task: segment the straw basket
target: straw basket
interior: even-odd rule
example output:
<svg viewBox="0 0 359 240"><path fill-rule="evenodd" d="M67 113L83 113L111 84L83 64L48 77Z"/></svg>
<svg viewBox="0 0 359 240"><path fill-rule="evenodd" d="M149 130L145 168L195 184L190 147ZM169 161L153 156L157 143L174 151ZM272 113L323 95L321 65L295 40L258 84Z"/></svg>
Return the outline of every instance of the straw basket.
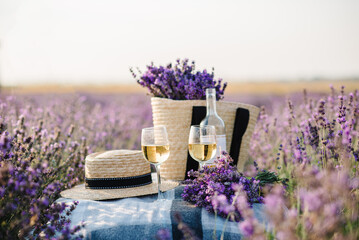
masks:
<svg viewBox="0 0 359 240"><path fill-rule="evenodd" d="M185 177L186 165L188 149L188 139L192 116L192 110L193 106L206 106L206 100L175 100L153 97L151 99L153 122L154 126L162 125L166 126L170 143L170 157L161 166L161 176L167 179L176 180L183 180ZM251 105L241 103L233 102L218 101L216 104L217 106L217 113L222 118L225 123L226 129L226 134L227 150L229 150L232 139L235 117L237 108L241 108L248 109L250 116L247 129L242 139L241 148L237 166L239 170L243 169L244 164L248 157L248 152L250 141L257 119L259 111L259 108Z"/></svg>

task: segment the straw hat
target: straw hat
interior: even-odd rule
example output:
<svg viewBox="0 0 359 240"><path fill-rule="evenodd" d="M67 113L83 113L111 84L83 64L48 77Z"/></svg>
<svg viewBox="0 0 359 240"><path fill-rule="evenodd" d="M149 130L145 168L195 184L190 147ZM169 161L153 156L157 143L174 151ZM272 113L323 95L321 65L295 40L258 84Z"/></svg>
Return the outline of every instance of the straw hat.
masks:
<svg viewBox="0 0 359 240"><path fill-rule="evenodd" d="M140 196L154 194L158 192L157 183L152 182L150 164L144 160L141 151L127 150L112 150L114 151L99 152L88 155L85 160L85 184L82 184L61 192L61 197L76 199L101 200L117 199L122 198ZM166 191L175 188L178 184L177 182L169 181L162 181L161 186L161 191Z"/></svg>

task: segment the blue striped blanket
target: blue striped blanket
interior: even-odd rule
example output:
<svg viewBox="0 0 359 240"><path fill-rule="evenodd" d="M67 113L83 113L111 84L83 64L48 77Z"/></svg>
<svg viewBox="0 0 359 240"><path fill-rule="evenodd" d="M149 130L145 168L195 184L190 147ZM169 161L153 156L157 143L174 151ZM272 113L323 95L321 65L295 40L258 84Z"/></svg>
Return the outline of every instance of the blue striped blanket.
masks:
<svg viewBox="0 0 359 240"><path fill-rule="evenodd" d="M182 239L182 234L178 229L174 216L176 212L180 213L184 222L194 230L200 239L213 239L213 230L216 226L217 239L219 239L224 225L225 219L219 217L215 218L214 214L208 213L205 209L199 208L182 200L180 195L183 191L183 185L178 187L165 193L166 200L156 203L157 195L130 198L106 201L79 200L79 204L72 214L71 219L73 225L80 224L83 220L85 227L82 232L86 239L104 239L108 240L115 239L130 240L141 239L154 239L157 232L161 229L168 229L171 235L172 239ZM241 239L241 235L238 228L238 223L232 222L228 222L225 229L224 239ZM263 223L264 217L261 204L254 204L253 208L257 219ZM73 199L61 198L57 201L71 203Z"/></svg>

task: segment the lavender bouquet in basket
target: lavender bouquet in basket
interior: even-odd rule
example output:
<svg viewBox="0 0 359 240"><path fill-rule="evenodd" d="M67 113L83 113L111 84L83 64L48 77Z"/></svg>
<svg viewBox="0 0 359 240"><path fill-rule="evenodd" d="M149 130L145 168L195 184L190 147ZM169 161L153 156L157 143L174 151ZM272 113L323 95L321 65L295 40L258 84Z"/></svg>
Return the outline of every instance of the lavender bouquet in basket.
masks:
<svg viewBox="0 0 359 240"><path fill-rule="evenodd" d="M225 150L230 147L225 144L231 142L230 137L226 138L232 134L236 117L236 110L239 108L247 109L250 114L250 118L249 122L253 124L256 120L259 110L254 106L250 106L246 104L221 101L217 104L215 100L223 99L224 91L228 85L219 78L215 80L213 71L210 73L205 70L199 71L196 70L194 61L191 62L187 59L182 60L178 59L175 63L162 66L149 65L144 73L137 69L137 71L130 69L134 77L140 85L147 88L152 96L151 101L153 122L154 126L164 125L168 130L168 135L170 142L171 153L167 161L160 167L164 178L175 180L184 180L185 176L189 169L194 169L196 166L192 163L193 159L188 158L188 145L190 125L195 125L200 124L201 120L205 120L205 125L214 125L216 128L216 134L221 137L221 149ZM215 89L214 97L208 97L209 106L217 105L212 109L218 109L218 114L214 111L206 111L213 114L207 114L211 121L207 120L202 107L206 107L206 89ZM235 161L241 163L240 169L242 168L242 164L247 157L247 152L243 150L240 159L238 155ZM250 128L244 137L242 142L249 142L252 133ZM188 129L188 131L183 131L183 129Z"/></svg>
<svg viewBox="0 0 359 240"><path fill-rule="evenodd" d="M133 76L141 86L146 87L154 97L166 98L176 100L202 100L206 99L205 88L216 88L217 100L222 99L227 83L222 83L222 79L215 80L213 69L211 73L208 73L207 70L199 71L195 71L195 60L190 63L188 59L181 60L177 59L174 65L171 63L166 66L156 66L152 63L148 66L146 71L143 73L138 69L138 73L137 75L131 67L130 70ZM138 74L141 76L138 78Z"/></svg>

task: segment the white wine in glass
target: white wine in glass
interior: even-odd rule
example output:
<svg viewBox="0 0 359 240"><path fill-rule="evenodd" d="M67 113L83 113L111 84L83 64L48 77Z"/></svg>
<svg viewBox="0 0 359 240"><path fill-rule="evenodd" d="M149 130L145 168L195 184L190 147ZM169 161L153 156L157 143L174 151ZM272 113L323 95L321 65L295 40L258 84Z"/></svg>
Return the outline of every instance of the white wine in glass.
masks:
<svg viewBox="0 0 359 240"><path fill-rule="evenodd" d="M167 132L165 126L155 126L157 127L146 128L142 129L141 142L141 146L143 155L146 161L147 161L155 166L157 174L158 186L158 200L164 199L162 193L160 189L161 184L160 171L160 164L167 160L169 156L170 152L168 137Z"/></svg>
<svg viewBox="0 0 359 240"><path fill-rule="evenodd" d="M203 143L199 144L189 144L189 151L191 156L199 162L205 162L213 158L216 152L216 144L214 143Z"/></svg>
<svg viewBox="0 0 359 240"><path fill-rule="evenodd" d="M189 140L189 152L192 158L196 160L200 165L202 169L204 164L215 156L217 144L216 143L216 138L215 127L211 125L201 126L197 125L193 125L190 129Z"/></svg>
<svg viewBox="0 0 359 240"><path fill-rule="evenodd" d="M169 145L142 145L142 150L144 158L149 162L153 164L160 164L166 160L168 159L170 153L169 149Z"/></svg>

